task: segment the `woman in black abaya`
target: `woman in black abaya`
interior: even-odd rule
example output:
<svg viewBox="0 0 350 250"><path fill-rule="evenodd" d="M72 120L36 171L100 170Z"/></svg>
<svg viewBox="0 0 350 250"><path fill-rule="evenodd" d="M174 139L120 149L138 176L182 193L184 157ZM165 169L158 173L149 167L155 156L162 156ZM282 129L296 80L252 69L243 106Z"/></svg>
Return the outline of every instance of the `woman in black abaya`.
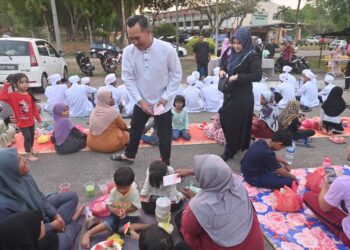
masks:
<svg viewBox="0 0 350 250"><path fill-rule="evenodd" d="M254 99L252 89L252 82L259 82L262 77L261 60L254 50L250 32L245 28L239 28L234 34L232 40L233 49L226 64L222 65L220 73L220 77L224 77L228 73L229 82L224 89L224 102L222 107L220 110L220 120L226 140L225 151L221 156L225 161L232 157L240 150L244 150L249 147L251 136L251 129L254 105Z"/></svg>

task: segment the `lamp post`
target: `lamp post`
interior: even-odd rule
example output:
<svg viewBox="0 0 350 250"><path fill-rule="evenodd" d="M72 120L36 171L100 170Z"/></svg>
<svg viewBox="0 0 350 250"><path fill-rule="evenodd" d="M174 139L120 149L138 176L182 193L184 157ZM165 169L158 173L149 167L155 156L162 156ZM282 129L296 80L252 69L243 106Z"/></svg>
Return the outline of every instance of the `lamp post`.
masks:
<svg viewBox="0 0 350 250"><path fill-rule="evenodd" d="M219 29L219 25L218 10L218 0L216 0L215 13L215 27L216 25L215 30L215 38L216 36L215 43L215 56L217 55L218 47L218 41Z"/></svg>
<svg viewBox="0 0 350 250"><path fill-rule="evenodd" d="M62 51L61 35L60 34L58 21L55 0L51 0L51 5L53 17L54 28L56 40L56 43L58 51Z"/></svg>

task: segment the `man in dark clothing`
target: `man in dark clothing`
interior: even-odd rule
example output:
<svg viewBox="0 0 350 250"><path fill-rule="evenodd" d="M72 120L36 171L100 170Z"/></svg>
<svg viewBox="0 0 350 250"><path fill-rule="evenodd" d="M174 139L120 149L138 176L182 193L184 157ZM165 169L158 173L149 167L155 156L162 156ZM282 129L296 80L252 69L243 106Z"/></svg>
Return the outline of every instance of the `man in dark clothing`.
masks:
<svg viewBox="0 0 350 250"><path fill-rule="evenodd" d="M199 41L195 44L193 48L193 53L194 51L197 65L197 70L200 74L201 78L203 75L204 77L208 76L208 64L210 60L210 52L209 45L208 43L204 41L204 37L203 36L199 36Z"/></svg>
<svg viewBox="0 0 350 250"><path fill-rule="evenodd" d="M273 59L276 51L277 48L278 50L279 46L275 43L275 39L273 37L268 44L267 44L265 48L269 51L270 55L269 53L268 59L269 58Z"/></svg>

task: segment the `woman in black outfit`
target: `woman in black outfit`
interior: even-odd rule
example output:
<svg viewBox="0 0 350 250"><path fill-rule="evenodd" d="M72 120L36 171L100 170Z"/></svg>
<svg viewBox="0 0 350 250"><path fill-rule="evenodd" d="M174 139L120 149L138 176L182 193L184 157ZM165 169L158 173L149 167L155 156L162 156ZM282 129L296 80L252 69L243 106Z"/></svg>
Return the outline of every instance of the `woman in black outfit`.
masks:
<svg viewBox="0 0 350 250"><path fill-rule="evenodd" d="M252 82L256 82L260 81L262 77L261 60L254 50L250 32L245 28L239 28L234 34L232 39L233 49L226 63L221 66L220 77L224 77L228 73L229 80L224 89L224 102L219 112L220 114L220 120L226 140L225 151L221 156L225 161L232 157L240 150L244 150L248 148L250 144L251 134L251 129L254 105L254 99L252 89Z"/></svg>

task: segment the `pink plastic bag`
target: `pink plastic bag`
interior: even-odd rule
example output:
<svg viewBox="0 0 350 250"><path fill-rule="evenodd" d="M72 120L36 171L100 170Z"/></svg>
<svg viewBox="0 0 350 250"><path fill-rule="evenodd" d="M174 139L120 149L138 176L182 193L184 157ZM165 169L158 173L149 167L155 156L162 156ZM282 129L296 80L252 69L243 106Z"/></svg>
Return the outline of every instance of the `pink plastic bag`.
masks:
<svg viewBox="0 0 350 250"><path fill-rule="evenodd" d="M108 198L109 194L106 194L89 203L89 206L93 214L94 215L100 217L106 217L110 215L110 213L105 203L105 202Z"/></svg>
<svg viewBox="0 0 350 250"><path fill-rule="evenodd" d="M302 207L303 202L303 198L299 195L296 194L292 189L287 186L283 186L285 187L280 189L282 190L275 190L274 192L276 196L277 200L277 204L275 208L277 211L288 212L294 212L299 211Z"/></svg>
<svg viewBox="0 0 350 250"><path fill-rule="evenodd" d="M305 186L314 192L319 193L322 187L323 183L324 176L325 174L324 169L325 168L321 167L319 168L313 172L307 175L306 180L306 182Z"/></svg>

